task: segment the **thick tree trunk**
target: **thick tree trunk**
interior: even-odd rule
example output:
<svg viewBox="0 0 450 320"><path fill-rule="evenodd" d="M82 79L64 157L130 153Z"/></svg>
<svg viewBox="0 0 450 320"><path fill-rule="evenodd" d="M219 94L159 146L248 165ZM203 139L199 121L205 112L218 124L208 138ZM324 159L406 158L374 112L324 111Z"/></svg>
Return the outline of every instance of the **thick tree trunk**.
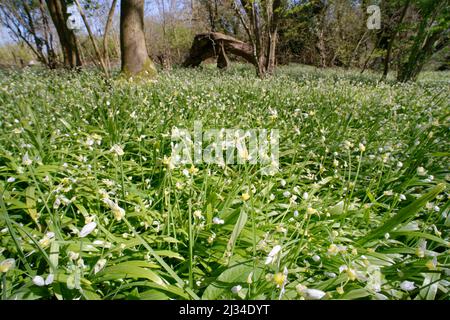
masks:
<svg viewBox="0 0 450 320"><path fill-rule="evenodd" d="M200 66L201 62L209 58L218 58L218 68L225 68L228 64L227 52L242 57L248 62L256 66L257 68L258 65L254 58L253 47L246 43L221 33L203 33L195 36L189 55L183 64L186 67L195 67Z"/></svg>
<svg viewBox="0 0 450 320"><path fill-rule="evenodd" d="M57 31L59 38L64 59L64 64L68 67L73 68L80 67L82 63L78 46L76 37L73 31L68 28L66 23L68 19L67 9L66 5L64 1L56 0L46 0L47 5L53 22Z"/></svg>
<svg viewBox="0 0 450 320"><path fill-rule="evenodd" d="M121 0L120 29L121 58L122 64L122 73L128 76L148 76L152 77L156 75L156 69L148 54L145 42L144 29L144 0Z"/></svg>

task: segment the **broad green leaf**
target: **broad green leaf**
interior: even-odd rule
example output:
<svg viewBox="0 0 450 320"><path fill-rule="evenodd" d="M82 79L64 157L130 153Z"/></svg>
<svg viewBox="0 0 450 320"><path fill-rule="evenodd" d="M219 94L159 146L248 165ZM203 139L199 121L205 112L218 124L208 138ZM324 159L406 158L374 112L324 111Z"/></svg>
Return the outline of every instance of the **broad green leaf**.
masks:
<svg viewBox="0 0 450 320"><path fill-rule="evenodd" d="M142 267L142 263L139 261L127 261L116 265L110 266L101 271L98 275L96 280L99 281L114 280L126 278L142 278L147 279L156 283L162 286L166 286L165 285L164 281L154 272L146 268Z"/></svg>
<svg viewBox="0 0 450 320"><path fill-rule="evenodd" d="M424 275L423 273L424 279L424 281L422 287L424 287L420 292L418 296L414 299L416 300L420 299L429 300L435 300L439 283L439 278L440 280L441 274L439 273L425 273Z"/></svg>
<svg viewBox="0 0 450 320"><path fill-rule="evenodd" d="M179 253L168 250L155 250L155 253L161 256L178 259L182 261L186 259L179 254Z"/></svg>
<svg viewBox="0 0 450 320"><path fill-rule="evenodd" d="M26 199L27 211L30 216L37 225L39 225L38 221L39 217L39 215L36 209L36 207L35 188L33 186L29 186L26 190Z"/></svg>
<svg viewBox="0 0 450 320"><path fill-rule="evenodd" d="M358 244L362 245L373 239L381 237L392 230L397 226L405 221L409 218L414 216L420 209L426 205L426 203L432 200L440 193L446 188L445 184L441 183L431 189L429 192L402 209L400 209L398 213L387 221L382 225L367 235L357 241Z"/></svg>
<svg viewBox="0 0 450 320"><path fill-rule="evenodd" d="M361 289L355 289L343 295L341 298L347 300L351 300L358 299L366 297L370 295L370 292L367 290L363 288L359 288Z"/></svg>
<svg viewBox="0 0 450 320"><path fill-rule="evenodd" d="M253 266L246 264L238 264L228 268L218 276L216 280L209 285L205 290L203 294L202 299L207 300L211 300L220 299L224 293L229 292L232 286L239 283L245 283L250 273L254 270ZM262 269L256 269L253 277L257 278L261 275Z"/></svg>
<svg viewBox="0 0 450 320"><path fill-rule="evenodd" d="M167 295L162 292L157 290L151 289L152 290L148 290L141 293L139 293L139 298L142 300L168 300L170 299Z"/></svg>
<svg viewBox="0 0 450 320"><path fill-rule="evenodd" d="M244 227L247 221L247 213L242 209L239 216L229 240L227 244L227 247L223 257L226 257L228 253L231 257L236 241Z"/></svg>

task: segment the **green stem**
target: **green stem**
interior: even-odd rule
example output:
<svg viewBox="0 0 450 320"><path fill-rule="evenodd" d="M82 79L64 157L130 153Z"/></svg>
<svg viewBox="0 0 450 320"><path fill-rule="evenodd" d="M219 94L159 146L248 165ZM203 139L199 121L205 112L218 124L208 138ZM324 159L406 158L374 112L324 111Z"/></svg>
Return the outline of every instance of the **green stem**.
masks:
<svg viewBox="0 0 450 320"><path fill-rule="evenodd" d="M120 160L120 168L121 176L122 192L122 196L124 202L125 200L125 187L124 180L123 163L121 155L119 158Z"/></svg>
<svg viewBox="0 0 450 320"><path fill-rule="evenodd" d="M3 273L2 278L2 300L7 300L7 296L6 285L7 285L6 278L6 273Z"/></svg>
<svg viewBox="0 0 450 320"><path fill-rule="evenodd" d="M54 230L58 240L62 241L63 237L61 233L61 229L59 226L58 220L57 219L57 215L52 212L49 207L47 203L47 201L45 201L44 195L38 183L34 173L34 170L31 166L30 169L31 176L38 192L40 197L44 203L44 207L45 207L49 215L49 216L54 228Z"/></svg>
<svg viewBox="0 0 450 320"><path fill-rule="evenodd" d="M132 231L136 238L140 240L142 244L149 252L161 266L165 269L167 273L173 277L173 278L177 283L178 287L183 289L195 300L199 300L200 298L195 294L191 288L185 288L185 283L167 263L153 250L147 242L147 241L143 239L135 229L125 217L124 221L126 224Z"/></svg>
<svg viewBox="0 0 450 320"><path fill-rule="evenodd" d="M189 223L189 287L193 289L193 245L194 243L192 225L192 212L191 201L189 198L189 206L188 211L189 219L188 217Z"/></svg>

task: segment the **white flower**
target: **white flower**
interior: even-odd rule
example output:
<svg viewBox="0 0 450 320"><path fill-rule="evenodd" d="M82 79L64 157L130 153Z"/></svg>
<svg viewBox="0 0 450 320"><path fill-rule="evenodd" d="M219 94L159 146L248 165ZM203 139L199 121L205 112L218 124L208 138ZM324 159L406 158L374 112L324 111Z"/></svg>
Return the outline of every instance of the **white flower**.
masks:
<svg viewBox="0 0 450 320"><path fill-rule="evenodd" d="M275 259L276 255L281 251L281 247L280 245L276 245L270 252L267 257L265 263L266 265L272 263Z"/></svg>
<svg viewBox="0 0 450 320"><path fill-rule="evenodd" d="M53 232L48 232L44 235L50 239L54 238L55 237L55 233Z"/></svg>
<svg viewBox="0 0 450 320"><path fill-rule="evenodd" d="M425 176L427 172L423 167L418 167L417 170L417 174L420 176Z"/></svg>
<svg viewBox="0 0 450 320"><path fill-rule="evenodd" d="M298 210L295 210L293 214L296 219L299 215L299 214Z"/></svg>
<svg viewBox="0 0 450 320"><path fill-rule="evenodd" d="M405 291L411 291L415 289L415 283L410 281L404 281L400 284L400 288Z"/></svg>
<svg viewBox="0 0 450 320"><path fill-rule="evenodd" d="M115 183L115 182L109 179L102 179L102 182L108 187L113 187Z"/></svg>
<svg viewBox="0 0 450 320"><path fill-rule="evenodd" d="M224 224L224 220L217 217L214 217L212 221L214 224Z"/></svg>
<svg viewBox="0 0 450 320"><path fill-rule="evenodd" d="M349 149L353 147L353 143L350 142L346 140L343 142L344 146L345 149Z"/></svg>
<svg viewBox="0 0 450 320"><path fill-rule="evenodd" d="M254 271L250 272L247 278L247 282L248 284L252 284L253 280L253 272Z"/></svg>
<svg viewBox="0 0 450 320"><path fill-rule="evenodd" d="M310 197L309 196L308 192L304 192L302 196L303 199L306 200Z"/></svg>
<svg viewBox="0 0 450 320"><path fill-rule="evenodd" d="M121 146L117 144L115 144L111 149L110 151L115 153L119 156L123 156L124 154L124 152Z"/></svg>
<svg viewBox="0 0 450 320"><path fill-rule="evenodd" d="M45 280L45 285L49 285L53 283L54 279L54 275L53 274L49 274Z"/></svg>
<svg viewBox="0 0 450 320"><path fill-rule="evenodd" d="M15 182L16 179L13 177L9 177L7 180L8 183L12 183Z"/></svg>
<svg viewBox="0 0 450 320"><path fill-rule="evenodd" d="M366 148L364 145L365 144L359 143L359 148L360 152L365 152Z"/></svg>
<svg viewBox="0 0 450 320"><path fill-rule="evenodd" d="M287 198L288 197L290 196L290 192L289 191L285 191L284 193L283 191L283 196Z"/></svg>
<svg viewBox="0 0 450 320"><path fill-rule="evenodd" d="M42 286L46 286L52 284L54 280L54 276L53 274L49 274L45 280L44 279L42 276L34 276L32 280L35 285L42 287Z"/></svg>
<svg viewBox="0 0 450 320"><path fill-rule="evenodd" d="M380 268L376 266L371 266L367 269L368 273L369 279L368 277L366 288L375 292L379 292L381 291L382 281L382 275L380 271Z"/></svg>
<svg viewBox="0 0 450 320"><path fill-rule="evenodd" d="M402 201L406 200L406 196L404 194L400 194L399 199Z"/></svg>
<svg viewBox="0 0 450 320"><path fill-rule="evenodd" d="M317 262L321 260L320 256L316 255L315 255L312 257L313 261Z"/></svg>
<svg viewBox="0 0 450 320"><path fill-rule="evenodd" d="M3 260L0 264L0 273L5 273L9 271L10 270L14 269L15 265L15 259L11 258Z"/></svg>
<svg viewBox="0 0 450 320"><path fill-rule="evenodd" d="M112 212L116 220L119 221L125 216L125 210L122 208L115 202L107 198L105 198L104 197L103 202L108 205Z"/></svg>
<svg viewBox="0 0 450 320"><path fill-rule="evenodd" d="M35 285L40 286L40 287L45 286L45 279L44 281L43 277L39 276L34 276L32 280Z"/></svg>
<svg viewBox="0 0 450 320"><path fill-rule="evenodd" d="M339 165L339 161L335 159L333 161L333 166L336 167Z"/></svg>
<svg viewBox="0 0 450 320"><path fill-rule="evenodd" d="M195 210L193 214L194 217L198 219L204 219L203 215L202 214L201 210Z"/></svg>
<svg viewBox="0 0 450 320"><path fill-rule="evenodd" d="M88 137L86 141L86 145L88 146L92 146L95 142L92 138Z"/></svg>
<svg viewBox="0 0 450 320"><path fill-rule="evenodd" d="M397 164L398 169L399 168L402 168L403 167L403 163L399 161Z"/></svg>
<svg viewBox="0 0 450 320"><path fill-rule="evenodd" d="M95 265L94 268L94 274L95 274L102 270L106 264L106 259L99 259Z"/></svg>
<svg viewBox="0 0 450 320"><path fill-rule="evenodd" d="M242 286L240 285L236 285L235 287L234 285L231 289L232 293L237 294L242 290Z"/></svg>
<svg viewBox="0 0 450 320"><path fill-rule="evenodd" d="M300 284L299 283L296 287L297 292L307 300L319 300L323 298L326 294L325 292L317 289L309 289L305 286Z"/></svg>
<svg viewBox="0 0 450 320"><path fill-rule="evenodd" d="M73 260L77 260L79 257L79 253L73 252L74 251L69 251L68 254L69 259Z"/></svg>
<svg viewBox="0 0 450 320"><path fill-rule="evenodd" d="M81 230L79 234L80 237L85 237L91 233L96 228L97 224L95 222L91 222L87 224L81 229Z"/></svg>
<svg viewBox="0 0 450 320"><path fill-rule="evenodd" d="M27 166L31 165L33 161L30 158L28 154L28 152L26 153L25 154L22 159L22 164L26 166Z"/></svg>

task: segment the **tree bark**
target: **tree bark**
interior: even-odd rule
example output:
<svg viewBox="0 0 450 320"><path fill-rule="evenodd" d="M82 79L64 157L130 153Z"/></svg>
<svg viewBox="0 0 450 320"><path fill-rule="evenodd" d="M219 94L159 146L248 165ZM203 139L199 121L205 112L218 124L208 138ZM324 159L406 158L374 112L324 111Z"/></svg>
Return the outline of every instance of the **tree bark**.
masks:
<svg viewBox="0 0 450 320"><path fill-rule="evenodd" d="M113 0L109 11L107 20L104 31L103 40L103 56L108 68L111 68L111 66L108 51L108 46L107 41L108 37L108 33L111 26L117 2L117 0Z"/></svg>
<svg viewBox="0 0 450 320"><path fill-rule="evenodd" d="M209 58L218 57L218 68L225 68L228 64L228 59L226 54L229 53L242 57L248 62L252 64L256 67L258 67L258 63L255 59L252 45L246 43L221 33L203 33L195 36L193 43L190 50L190 54L183 64L184 67L195 67L200 66L201 62Z"/></svg>
<svg viewBox="0 0 450 320"><path fill-rule="evenodd" d="M52 69L56 68L57 64L57 56L54 50L53 45L53 39L52 34L50 30L47 16L46 12L44 8L45 8L44 0L39 0L39 7L42 18L43 27L44 39L48 55L48 67Z"/></svg>
<svg viewBox="0 0 450 320"><path fill-rule="evenodd" d="M145 42L144 29L144 0L121 0L120 31L121 56L122 68L122 73L129 76L143 75L152 77L156 75L156 69L148 54Z"/></svg>
<svg viewBox="0 0 450 320"><path fill-rule="evenodd" d="M395 29L394 30L389 42L385 58L384 64L384 68L382 78L382 80L385 80L388 74L389 70L389 66L391 58L392 48L393 50L393 45L400 28L401 24L402 24L408 10L411 0L407 0L403 8L400 19Z"/></svg>
<svg viewBox="0 0 450 320"><path fill-rule="evenodd" d="M68 67L73 68L80 67L82 63L78 46L76 37L73 31L68 28L66 23L68 18L67 9L66 5L64 1L56 0L46 0L47 5L49 12L58 34L64 59L64 65Z"/></svg>

